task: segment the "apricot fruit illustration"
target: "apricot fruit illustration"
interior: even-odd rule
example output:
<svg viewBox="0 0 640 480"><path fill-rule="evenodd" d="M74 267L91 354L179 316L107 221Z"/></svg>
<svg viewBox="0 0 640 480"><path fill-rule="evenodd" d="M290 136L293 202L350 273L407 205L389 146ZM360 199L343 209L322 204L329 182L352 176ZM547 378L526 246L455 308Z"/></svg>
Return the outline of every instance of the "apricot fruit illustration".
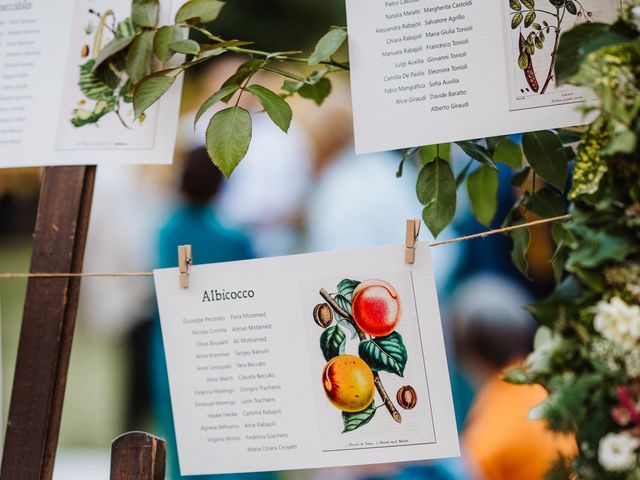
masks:
<svg viewBox="0 0 640 480"><path fill-rule="evenodd" d="M374 337L381 337L386 336L393 332L397 326L400 320L402 312L400 298L398 293L392 285L382 280L369 280L359 284L353 292L352 301L352 314L356 324L362 331Z"/></svg>
<svg viewBox="0 0 640 480"><path fill-rule="evenodd" d="M359 412L367 408L373 402L375 389L373 373L370 368L360 357L345 354L333 358L325 366L323 372L323 384L327 398L335 407L345 412Z"/></svg>

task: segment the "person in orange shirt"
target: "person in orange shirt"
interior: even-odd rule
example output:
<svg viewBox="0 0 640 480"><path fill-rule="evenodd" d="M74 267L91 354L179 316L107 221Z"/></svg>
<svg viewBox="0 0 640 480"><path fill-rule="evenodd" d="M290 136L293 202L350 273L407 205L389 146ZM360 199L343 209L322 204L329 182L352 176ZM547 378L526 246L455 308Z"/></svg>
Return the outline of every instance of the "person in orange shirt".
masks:
<svg viewBox="0 0 640 480"><path fill-rule="evenodd" d="M462 439L463 453L471 478L489 480L541 480L560 455L568 459L575 455L577 447L574 437L554 434L547 429L544 421L533 421L528 418L529 409L545 401L547 393L542 387L513 385L503 381L503 372L521 362L531 350L536 324L523 307L531 301L514 283L494 276L484 275L466 282L454 296L452 315L455 350L463 372L478 390L463 430Z"/></svg>

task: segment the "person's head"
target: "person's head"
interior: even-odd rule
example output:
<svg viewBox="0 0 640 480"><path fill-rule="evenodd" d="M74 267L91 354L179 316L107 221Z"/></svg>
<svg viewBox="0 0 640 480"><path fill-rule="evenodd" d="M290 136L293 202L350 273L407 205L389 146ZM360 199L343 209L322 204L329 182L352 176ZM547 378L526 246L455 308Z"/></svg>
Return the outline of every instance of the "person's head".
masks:
<svg viewBox="0 0 640 480"><path fill-rule="evenodd" d="M479 385L514 362L526 356L532 349L536 326L535 319L523 308L532 301L525 292L512 281L493 275L480 275L467 281L455 291L450 304L450 316L453 322L453 332L456 354L462 368L472 383Z"/></svg>
<svg viewBox="0 0 640 480"><path fill-rule="evenodd" d="M188 153L184 159L182 178L180 186L180 190L187 202L196 205L205 205L214 199L222 186L223 179L223 175L217 167L212 163L204 147L200 147Z"/></svg>

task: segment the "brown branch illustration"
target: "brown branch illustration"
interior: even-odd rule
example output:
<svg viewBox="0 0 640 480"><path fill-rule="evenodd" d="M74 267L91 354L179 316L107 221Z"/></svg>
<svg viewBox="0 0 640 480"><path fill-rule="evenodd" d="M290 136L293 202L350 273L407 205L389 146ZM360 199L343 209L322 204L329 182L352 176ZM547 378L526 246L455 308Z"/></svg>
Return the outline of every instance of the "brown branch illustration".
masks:
<svg viewBox="0 0 640 480"><path fill-rule="evenodd" d="M396 408L388 394L377 371L373 373L375 386L385 406L394 420L399 423L401 423L402 419L401 415ZM363 331L357 326L351 314L338 305L330 294L325 289L321 289L319 293L322 297L331 307L337 314L351 321L361 341L367 340L367 338Z"/></svg>

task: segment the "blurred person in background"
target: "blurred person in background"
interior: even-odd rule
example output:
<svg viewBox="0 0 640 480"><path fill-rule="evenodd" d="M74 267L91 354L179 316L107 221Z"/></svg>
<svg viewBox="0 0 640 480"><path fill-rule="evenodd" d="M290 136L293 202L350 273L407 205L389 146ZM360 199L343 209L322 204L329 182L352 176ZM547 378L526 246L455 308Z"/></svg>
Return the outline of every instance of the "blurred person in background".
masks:
<svg viewBox="0 0 640 480"><path fill-rule="evenodd" d="M492 274L483 274L471 278L458 288L451 299L449 315L453 322L453 332L457 356L463 371L478 391L462 435L463 454L472 478L490 480L541 480L560 455L571 457L576 451L575 439L570 436L561 436L548 431L543 421L528 420L529 410L543 402L547 395L543 387L514 385L503 381L503 372L520 364L531 351L536 327L535 321L524 308L532 299L512 281Z"/></svg>
<svg viewBox="0 0 640 480"><path fill-rule="evenodd" d="M251 94L243 92L239 105L252 112L252 135L251 144L246 156L232 174L232 180L223 186L218 201L218 212L223 220L246 231L258 257L292 254L298 251L300 242L300 219L312 179L310 142L304 129L297 125L295 118L287 134L274 124ZM197 86L198 98L193 99L198 106L219 89L247 58L242 56L225 56L201 73ZM195 110L182 117L179 132L179 147L188 150L203 146L207 126L212 115L228 106L220 102L199 120L194 133ZM252 77L251 83L260 84L279 93L282 81L273 75L260 71ZM238 99L237 93L230 105Z"/></svg>
<svg viewBox="0 0 640 480"><path fill-rule="evenodd" d="M196 263L208 264L213 263L248 259L254 257L250 241L242 233L224 227L211 206L223 184L222 174L211 162L204 148L199 148L186 155L180 187L183 199L160 232L158 243L158 264L160 268L177 267L177 246L188 244L192 245ZM192 477L183 477L179 475L175 432L172 413L166 364L159 321L157 317L153 327L151 345L152 371L152 399L155 417L162 434L167 440L167 453L168 479L183 479ZM271 479L271 474L255 474L253 475L231 475L227 478ZM198 479L213 478L197 476Z"/></svg>

